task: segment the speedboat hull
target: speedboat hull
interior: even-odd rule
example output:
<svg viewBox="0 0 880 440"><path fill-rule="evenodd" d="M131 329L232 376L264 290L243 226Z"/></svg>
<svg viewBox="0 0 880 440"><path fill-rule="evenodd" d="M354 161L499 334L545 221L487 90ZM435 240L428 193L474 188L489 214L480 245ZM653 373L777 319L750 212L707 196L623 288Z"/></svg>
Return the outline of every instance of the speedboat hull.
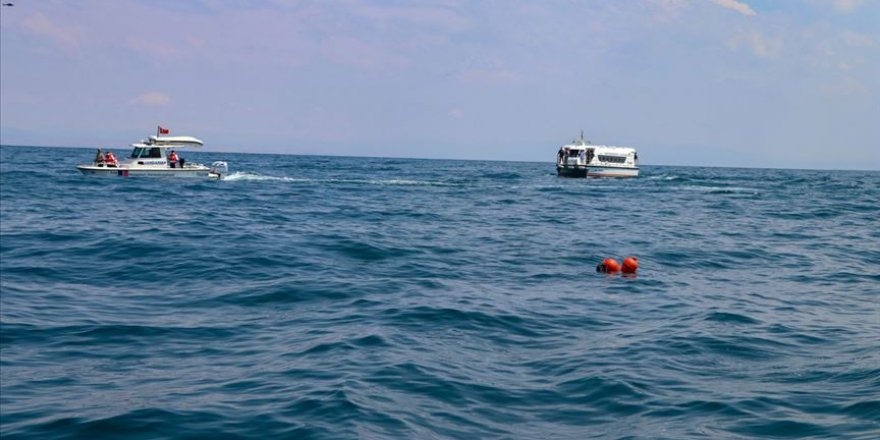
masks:
<svg viewBox="0 0 880 440"><path fill-rule="evenodd" d="M637 177L639 173L639 168L619 167L585 166L570 166L557 166L557 176L564 177L582 178L587 177Z"/></svg>
<svg viewBox="0 0 880 440"><path fill-rule="evenodd" d="M115 167L111 166L95 165L78 165L76 168L86 175L96 175L119 176L127 177L132 176L167 177L189 177L202 178L219 177L214 173L212 173L210 168L203 166L189 166L182 168L136 168L124 166Z"/></svg>
<svg viewBox="0 0 880 440"><path fill-rule="evenodd" d="M601 167L589 166L587 172L587 177L618 177L622 178L627 177L637 177L639 173L639 168L610 167Z"/></svg>

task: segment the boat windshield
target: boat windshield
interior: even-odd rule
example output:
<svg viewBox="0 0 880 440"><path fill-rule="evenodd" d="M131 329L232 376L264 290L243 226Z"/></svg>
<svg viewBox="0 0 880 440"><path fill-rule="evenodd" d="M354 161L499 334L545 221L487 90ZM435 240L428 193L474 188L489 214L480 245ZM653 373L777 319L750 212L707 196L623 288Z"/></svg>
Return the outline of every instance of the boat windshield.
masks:
<svg viewBox="0 0 880 440"><path fill-rule="evenodd" d="M157 147L135 147L132 152L130 158L162 158L161 149Z"/></svg>

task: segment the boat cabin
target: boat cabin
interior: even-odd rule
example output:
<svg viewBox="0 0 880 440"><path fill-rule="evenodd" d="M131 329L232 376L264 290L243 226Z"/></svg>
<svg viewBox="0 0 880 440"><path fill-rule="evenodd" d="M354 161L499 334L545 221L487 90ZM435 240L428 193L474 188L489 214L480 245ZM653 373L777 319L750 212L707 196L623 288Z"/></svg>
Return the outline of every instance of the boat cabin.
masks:
<svg viewBox="0 0 880 440"><path fill-rule="evenodd" d="M170 166L167 160L168 150L191 147L199 147L203 145L202 141L193 137L187 136L150 136L147 140L132 144L133 149L129 159L133 164L146 167L159 167L164 168ZM181 166L185 162L181 159Z"/></svg>
<svg viewBox="0 0 880 440"><path fill-rule="evenodd" d="M614 147L598 145L566 145L559 150L557 161L559 166L617 166L636 167L638 159L635 149L624 147Z"/></svg>

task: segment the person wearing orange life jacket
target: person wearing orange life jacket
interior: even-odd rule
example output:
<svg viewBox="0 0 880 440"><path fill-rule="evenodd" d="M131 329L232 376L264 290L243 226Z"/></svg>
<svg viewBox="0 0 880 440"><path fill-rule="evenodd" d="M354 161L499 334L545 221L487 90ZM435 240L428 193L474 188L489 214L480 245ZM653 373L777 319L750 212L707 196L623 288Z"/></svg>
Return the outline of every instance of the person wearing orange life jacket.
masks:
<svg viewBox="0 0 880 440"><path fill-rule="evenodd" d="M115 156L111 151L109 151L105 153L104 161L107 166L117 166L118 164L117 158Z"/></svg>
<svg viewBox="0 0 880 440"><path fill-rule="evenodd" d="M168 156L168 160L170 168L175 168L177 167L178 157L177 153L173 150L172 150Z"/></svg>

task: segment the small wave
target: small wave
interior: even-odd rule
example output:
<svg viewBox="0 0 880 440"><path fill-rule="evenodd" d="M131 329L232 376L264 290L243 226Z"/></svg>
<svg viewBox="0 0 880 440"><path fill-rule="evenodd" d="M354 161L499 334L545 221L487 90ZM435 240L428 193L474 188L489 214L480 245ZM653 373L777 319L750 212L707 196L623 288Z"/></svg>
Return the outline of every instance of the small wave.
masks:
<svg viewBox="0 0 880 440"><path fill-rule="evenodd" d="M691 342L695 343L703 354L710 353L721 356L744 359L763 360L778 358L785 355L793 346L780 340L761 337L745 336L704 335L686 338Z"/></svg>
<svg viewBox="0 0 880 440"><path fill-rule="evenodd" d="M214 298L192 303L193 306L207 306L216 302L244 307L257 307L269 304L289 304L301 302L320 300L339 300L346 299L354 295L353 285L343 283L339 285L329 286L316 286L307 284L298 286L277 285L259 286L250 286L246 288L225 293Z"/></svg>
<svg viewBox="0 0 880 440"><path fill-rule="evenodd" d="M742 434L750 437L795 438L816 437L814 438L830 437L830 431L823 426L818 424L797 420L761 418L763 419L753 420L747 419L737 424L731 428L731 432Z"/></svg>
<svg viewBox="0 0 880 440"><path fill-rule="evenodd" d="M340 239L333 237L329 237L326 242L316 244L316 246L341 256L355 260L368 262L377 261L409 256L417 252L403 247L391 247L382 245L378 243L351 239Z"/></svg>
<svg viewBox="0 0 880 440"><path fill-rule="evenodd" d="M843 412L853 417L861 418L867 420L876 420L880 419L880 400L869 400L867 401L857 402L849 405L842 409Z"/></svg>
<svg viewBox="0 0 880 440"><path fill-rule="evenodd" d="M582 402L595 402L605 400L618 400L622 399L637 400L645 398L646 394L640 385L617 379L595 376L587 376L559 383L557 387L561 394L573 399L580 397Z"/></svg>
<svg viewBox="0 0 880 440"><path fill-rule="evenodd" d="M548 334L548 329L546 325L524 317L508 314L491 314L478 311L466 311L450 308L438 308L422 306L410 309L402 310L394 308L386 310L384 314L390 324L404 326L413 326L426 327L451 325L461 330L466 329L485 331L496 331L533 338Z"/></svg>
<svg viewBox="0 0 880 440"><path fill-rule="evenodd" d="M686 185L681 187L682 190L705 192L712 194L728 194L741 193L758 194L759 192L758 188L742 187L709 186Z"/></svg>
<svg viewBox="0 0 880 440"><path fill-rule="evenodd" d="M63 417L51 419L45 418L39 423L24 427L14 431L5 432L10 438L20 436L24 438L120 438L131 437L133 432L138 433L136 437L145 438L216 438L218 432L223 432L225 436L236 438L262 438L271 437L294 438L330 438L330 431L323 427L306 427L288 421L283 417L252 416L239 420L222 411L169 410L164 408L151 407L133 410L103 418Z"/></svg>
<svg viewBox="0 0 880 440"><path fill-rule="evenodd" d="M664 406L646 413L646 415L656 417L676 417L687 416L694 417L698 415L711 415L713 414L734 417L738 417L749 416L748 412L741 410L734 405L726 402L714 400L693 400L687 402Z"/></svg>
<svg viewBox="0 0 880 440"><path fill-rule="evenodd" d="M159 340L210 340L214 338L225 338L233 336L238 333L236 329L225 327L207 327L203 326L185 327L115 324L75 325L52 327L23 324L4 324L3 342L30 343L40 343L48 341L67 347L118 344L130 346L151 344Z"/></svg>
<svg viewBox="0 0 880 440"><path fill-rule="evenodd" d="M782 219L793 220L828 219L838 217L842 217L846 214L839 209L829 208L818 208L820 209L805 210L794 212L783 211L783 212L770 211L765 214L768 216Z"/></svg>
<svg viewBox="0 0 880 440"><path fill-rule="evenodd" d="M330 352L338 352L351 351L359 348L392 347L385 339L377 335L369 335L363 337L347 340L319 343L312 346L300 353L291 354L288 356L297 358L304 355L311 355L322 356Z"/></svg>
<svg viewBox="0 0 880 440"><path fill-rule="evenodd" d="M483 176L488 179L497 180L508 180L519 179L523 177L521 174L514 172L497 172L493 173L488 173Z"/></svg>
<svg viewBox="0 0 880 440"><path fill-rule="evenodd" d="M705 318L708 321L712 321L728 323L741 324L757 324L759 321L747 316L739 314L726 312L713 312Z"/></svg>

